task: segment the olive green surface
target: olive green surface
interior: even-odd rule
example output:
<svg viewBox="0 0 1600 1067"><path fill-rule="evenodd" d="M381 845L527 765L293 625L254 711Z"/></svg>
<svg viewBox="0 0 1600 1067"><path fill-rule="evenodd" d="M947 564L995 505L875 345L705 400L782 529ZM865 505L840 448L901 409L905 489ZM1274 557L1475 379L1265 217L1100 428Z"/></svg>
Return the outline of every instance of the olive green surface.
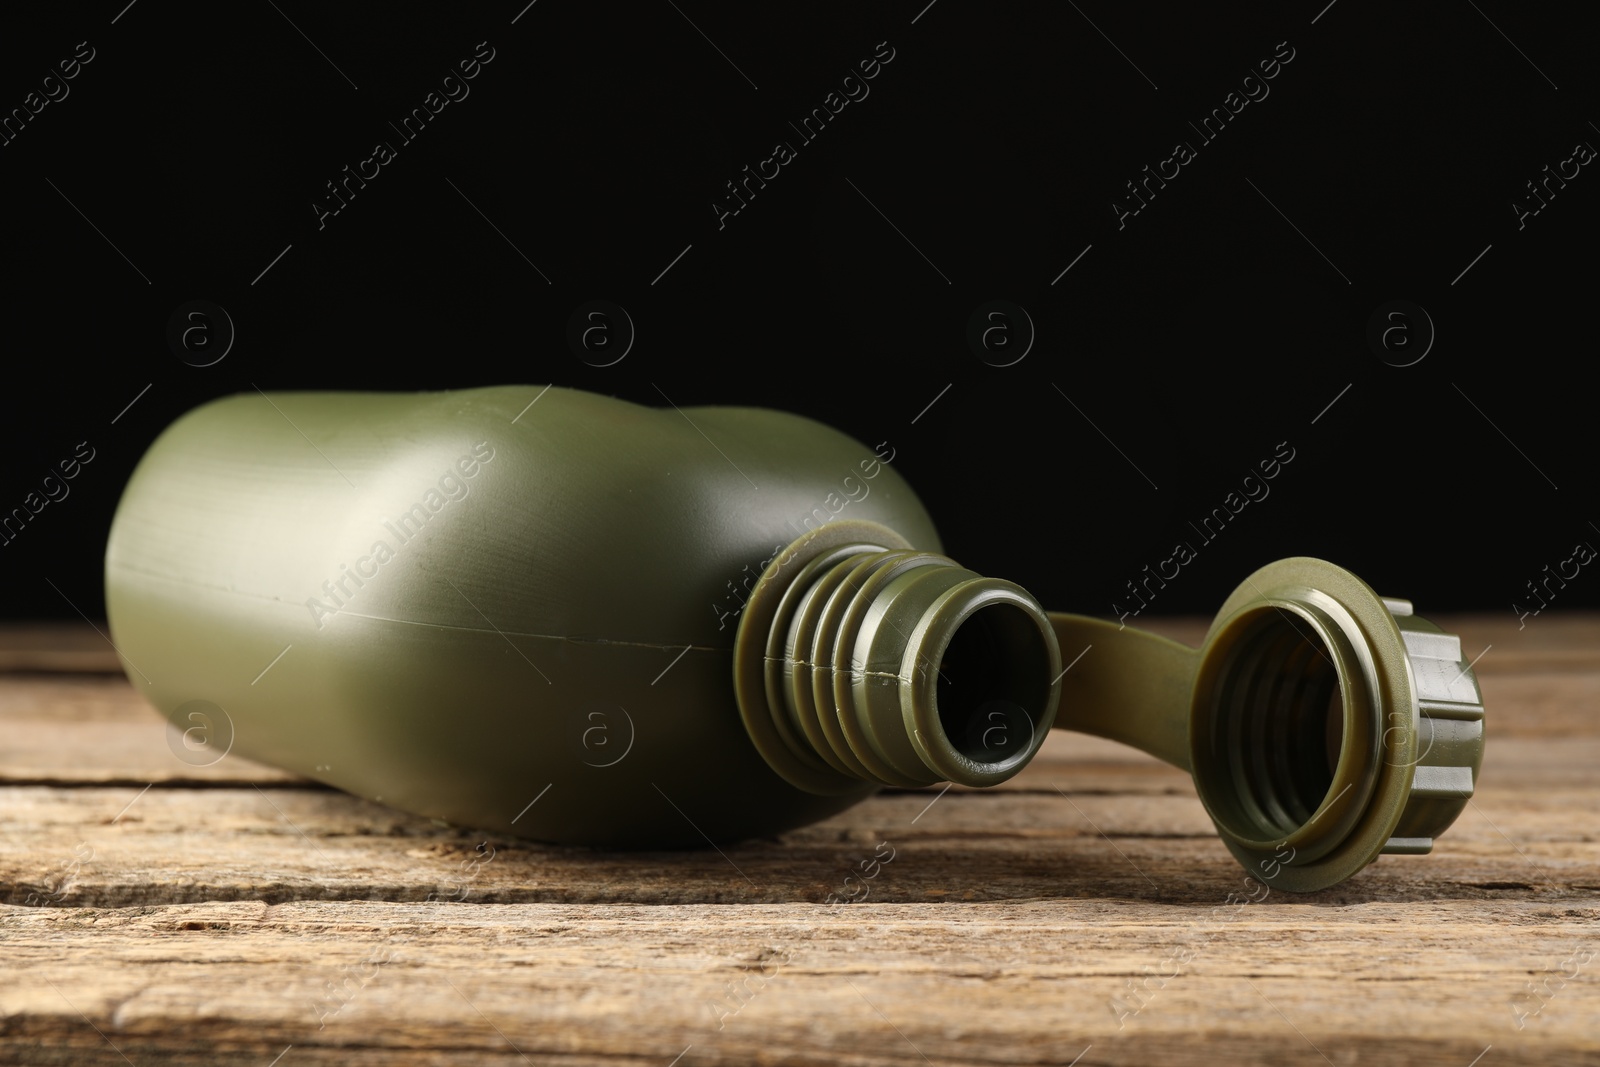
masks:
<svg viewBox="0 0 1600 1067"><path fill-rule="evenodd" d="M947 780L971 786L990 786L1014 776L1034 756L1055 720L1059 694L1059 649L1049 617L1029 593L1010 582L976 575L943 556L911 550L894 531L870 521L851 519L828 524L799 538L768 566L747 604L734 656L734 685L748 735L772 767L798 788L815 793L853 792L860 781L911 788Z"/></svg>
<svg viewBox="0 0 1600 1067"><path fill-rule="evenodd" d="M773 834L837 813L882 786L995 785L1026 766L1053 725L1129 743L1191 773L1225 845L1257 878L1290 891L1318 890L1351 876L1381 853L1426 853L1471 797L1483 752L1482 700L1459 642L1333 564L1307 558L1282 559L1250 575L1223 606L1199 650L1097 618L1046 612L1024 589L945 559L930 517L896 470L887 441L872 449L802 416L755 408L653 408L558 387L504 386L435 394L255 393L224 398L187 413L157 439L134 472L114 519L105 562L110 634L131 681L170 722L176 755L195 763L238 755L277 765L408 812L544 841L666 848Z"/></svg>
<svg viewBox="0 0 1600 1067"><path fill-rule="evenodd" d="M892 465L892 447L875 450L802 416L754 408L650 408L572 389L508 386L432 394L254 393L223 398L186 414L161 435L136 468L115 516L105 562L110 635L136 688L181 730L206 722L211 748L271 763L411 812L548 841L671 846L773 833L822 818L867 796L876 786L863 780L825 796L799 789L775 774L746 736L731 683L738 618L765 565L808 530L842 519L871 520L926 552L942 547L923 506Z"/></svg>
<svg viewBox="0 0 1600 1067"><path fill-rule="evenodd" d="M1484 746L1484 710L1475 678L1456 637L1413 615L1407 601L1382 598L1347 570L1318 559L1299 557L1277 561L1250 575L1224 603L1199 650L1105 620L1062 614L1049 615L1064 656L1081 656L1064 678L1058 726L1128 743L1194 775L1197 791L1229 851L1256 877L1279 889L1313 892L1345 880L1382 854L1425 854L1465 807L1475 788Z"/></svg>

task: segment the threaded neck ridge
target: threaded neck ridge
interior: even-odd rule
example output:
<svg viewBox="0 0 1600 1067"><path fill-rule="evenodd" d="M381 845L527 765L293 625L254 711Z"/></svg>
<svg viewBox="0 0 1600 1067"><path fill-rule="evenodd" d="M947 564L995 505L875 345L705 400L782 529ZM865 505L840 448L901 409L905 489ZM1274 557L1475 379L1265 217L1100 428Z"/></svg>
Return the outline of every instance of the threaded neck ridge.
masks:
<svg viewBox="0 0 1600 1067"><path fill-rule="evenodd" d="M870 530L818 528L768 568L741 621L735 671L742 712L753 739L777 772L797 786L815 793L844 793L865 783L914 788L946 780L974 787L1006 781L1030 761L1053 724L1059 696L1060 653L1053 628L1036 600L1013 583L978 575L939 555L899 547L900 539L876 524L852 523Z"/></svg>

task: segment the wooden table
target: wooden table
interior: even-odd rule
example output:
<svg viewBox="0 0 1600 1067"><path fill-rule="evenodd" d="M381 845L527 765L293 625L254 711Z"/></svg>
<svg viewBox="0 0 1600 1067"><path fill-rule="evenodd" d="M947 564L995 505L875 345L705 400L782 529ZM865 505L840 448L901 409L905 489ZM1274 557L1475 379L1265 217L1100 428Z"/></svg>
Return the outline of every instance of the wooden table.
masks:
<svg viewBox="0 0 1600 1067"><path fill-rule="evenodd" d="M34 626L0 632L0 1062L38 1064L640 1064L1307 1064L1600 1064L1600 617L1542 615L1520 630L1508 613L1436 620L1463 635L1484 689L1490 740L1476 799L1429 857L1387 857L1332 891L1229 904L1244 874L1219 842L1185 775L1111 743L1059 733L1015 780L993 791L887 792L822 825L717 851L630 854L549 847L443 827L233 757L197 770L170 754L162 721L131 691L101 638L86 627ZM1193 644L1204 626L1180 619L1154 627Z"/></svg>

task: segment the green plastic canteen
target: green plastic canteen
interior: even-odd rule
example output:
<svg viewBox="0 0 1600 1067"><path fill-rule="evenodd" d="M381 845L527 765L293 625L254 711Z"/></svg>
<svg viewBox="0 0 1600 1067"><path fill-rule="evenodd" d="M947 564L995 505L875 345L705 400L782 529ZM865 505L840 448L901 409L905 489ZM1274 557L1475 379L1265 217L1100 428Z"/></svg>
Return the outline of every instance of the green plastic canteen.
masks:
<svg viewBox="0 0 1600 1067"><path fill-rule="evenodd" d="M134 471L114 517L105 560L110 633L130 681L166 719L174 754L195 765L234 753L445 822L545 841L636 848L697 846L781 832L831 816L884 787L999 784L1024 768L1053 726L1127 742L1189 772L1220 835L1239 861L1271 885L1302 892L1337 884L1383 853L1425 853L1470 798L1483 752L1482 702L1459 642L1329 562L1294 557L1258 570L1227 600L1199 650L1102 619L1045 611L1026 590L947 559L929 515L896 469L889 441L872 448L800 415L747 407L653 408L561 387L502 386L438 393L257 392L218 399L183 415L155 441Z"/></svg>

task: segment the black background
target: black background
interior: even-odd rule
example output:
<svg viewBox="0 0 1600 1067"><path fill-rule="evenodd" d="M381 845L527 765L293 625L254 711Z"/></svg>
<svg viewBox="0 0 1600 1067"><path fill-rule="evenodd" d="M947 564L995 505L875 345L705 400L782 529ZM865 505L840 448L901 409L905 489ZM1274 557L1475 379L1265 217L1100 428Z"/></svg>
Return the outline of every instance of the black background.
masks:
<svg viewBox="0 0 1600 1067"><path fill-rule="evenodd" d="M0 552L3 612L18 618L100 614L104 540L120 489L147 444L177 415L212 396L259 388L411 390L547 381L646 403L766 405L812 415L872 445L887 440L963 565L1020 582L1051 608L1107 615L1124 584L1187 539L1201 549L1149 611L1210 613L1253 568L1284 555L1322 555L1428 610L1510 611L1530 581L1600 537L1593 473L1593 244L1600 180L1588 166L1520 229L1511 202L1581 142L1600 145L1590 28L1553 6L1336 2L1156 7L1093 3L1000 8L951 0L766 7L690 0L629 4L319 5L290 0L207 7L120 1L8 16L0 45L0 111L7 113L86 40L95 58L0 153L6 431L0 512L10 513L84 440L96 458ZM569 316L591 298L626 307L638 339L621 363L590 367L566 343ZM207 368L188 365L166 343L168 318L191 299L222 305L238 332L228 356ZM995 298L1026 307L1038 337L1019 363L992 367L968 348L968 317ZM1420 363L1391 367L1365 341L1374 309L1399 298L1425 307L1438 336ZM1211 545L1189 531L1282 442L1296 457ZM886 40L895 57L810 145L790 129ZM390 129L482 43L495 57L409 145ZM1190 130L1281 45L1294 57L1209 145ZM1184 140L1198 157L1119 229L1112 202ZM783 140L798 157L720 229L713 203ZM320 228L312 203L384 140L398 156ZM1600 578L1580 572L1551 609L1600 604Z"/></svg>

